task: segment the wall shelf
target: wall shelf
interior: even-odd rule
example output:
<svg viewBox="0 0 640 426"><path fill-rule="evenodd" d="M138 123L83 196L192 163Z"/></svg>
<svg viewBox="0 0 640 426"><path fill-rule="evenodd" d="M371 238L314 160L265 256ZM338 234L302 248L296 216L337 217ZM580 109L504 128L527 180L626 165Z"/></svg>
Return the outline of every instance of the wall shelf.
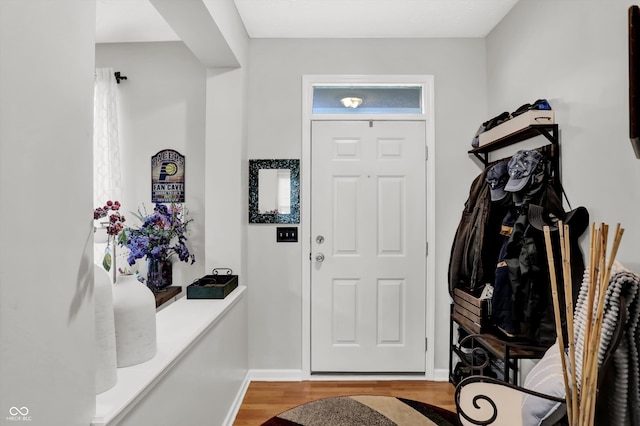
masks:
<svg viewBox="0 0 640 426"><path fill-rule="evenodd" d="M558 135L558 124L544 124L540 125L531 125L511 134L488 143L468 151L468 153L477 157L485 166L489 166L489 153L494 151L540 135L544 136L552 145L558 145L559 140Z"/></svg>
<svg viewBox="0 0 640 426"><path fill-rule="evenodd" d="M553 186L558 194L562 193L560 162L559 135L559 129L558 124L541 124L537 125L530 125L508 135L476 148L469 150L468 153L474 156L481 161L485 168L489 166L494 160L490 160L490 153L492 152L538 136L544 136L549 143L536 149L549 159L550 163L551 173L550 178Z"/></svg>

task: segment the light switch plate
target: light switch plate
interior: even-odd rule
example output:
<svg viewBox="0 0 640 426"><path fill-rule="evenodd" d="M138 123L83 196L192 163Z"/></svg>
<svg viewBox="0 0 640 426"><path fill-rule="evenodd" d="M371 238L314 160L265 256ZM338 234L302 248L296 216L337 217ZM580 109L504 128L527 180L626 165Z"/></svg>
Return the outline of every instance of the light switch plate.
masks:
<svg viewBox="0 0 640 426"><path fill-rule="evenodd" d="M277 242L298 242L298 227L277 227Z"/></svg>

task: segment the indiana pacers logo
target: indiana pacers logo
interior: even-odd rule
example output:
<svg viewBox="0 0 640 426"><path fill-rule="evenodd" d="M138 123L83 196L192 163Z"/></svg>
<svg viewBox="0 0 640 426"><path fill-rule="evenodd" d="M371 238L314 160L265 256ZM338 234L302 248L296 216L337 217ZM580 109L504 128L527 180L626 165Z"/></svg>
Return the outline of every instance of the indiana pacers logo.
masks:
<svg viewBox="0 0 640 426"><path fill-rule="evenodd" d="M176 163L172 162L163 162L161 166L159 177L159 180L162 181L166 180L166 178L174 175L178 172L178 166Z"/></svg>

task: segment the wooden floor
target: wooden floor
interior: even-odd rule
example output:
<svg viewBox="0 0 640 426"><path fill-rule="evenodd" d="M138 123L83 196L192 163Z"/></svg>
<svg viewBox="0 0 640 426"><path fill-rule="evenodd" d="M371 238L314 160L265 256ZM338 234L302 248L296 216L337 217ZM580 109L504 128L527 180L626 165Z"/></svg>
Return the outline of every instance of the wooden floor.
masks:
<svg viewBox="0 0 640 426"><path fill-rule="evenodd" d="M423 402L450 410L455 412L454 393L454 386L447 382L409 381L305 381L301 382L251 382L248 389L233 426L258 426L270 418L286 410L307 402L318 399L336 396L357 395L377 395L402 397Z"/></svg>

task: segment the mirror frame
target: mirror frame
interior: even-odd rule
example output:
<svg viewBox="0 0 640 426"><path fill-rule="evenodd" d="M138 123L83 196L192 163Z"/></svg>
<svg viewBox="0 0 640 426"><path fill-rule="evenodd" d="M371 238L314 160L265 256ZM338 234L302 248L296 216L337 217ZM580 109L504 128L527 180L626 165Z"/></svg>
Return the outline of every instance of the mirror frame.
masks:
<svg viewBox="0 0 640 426"><path fill-rule="evenodd" d="M300 160L294 159L275 159L271 160L249 160L249 223L281 223L298 224L300 221ZM291 209L289 214L283 214L269 213L263 214L259 212L259 206L258 202L259 198L259 169L286 169L290 170L290 193Z"/></svg>

